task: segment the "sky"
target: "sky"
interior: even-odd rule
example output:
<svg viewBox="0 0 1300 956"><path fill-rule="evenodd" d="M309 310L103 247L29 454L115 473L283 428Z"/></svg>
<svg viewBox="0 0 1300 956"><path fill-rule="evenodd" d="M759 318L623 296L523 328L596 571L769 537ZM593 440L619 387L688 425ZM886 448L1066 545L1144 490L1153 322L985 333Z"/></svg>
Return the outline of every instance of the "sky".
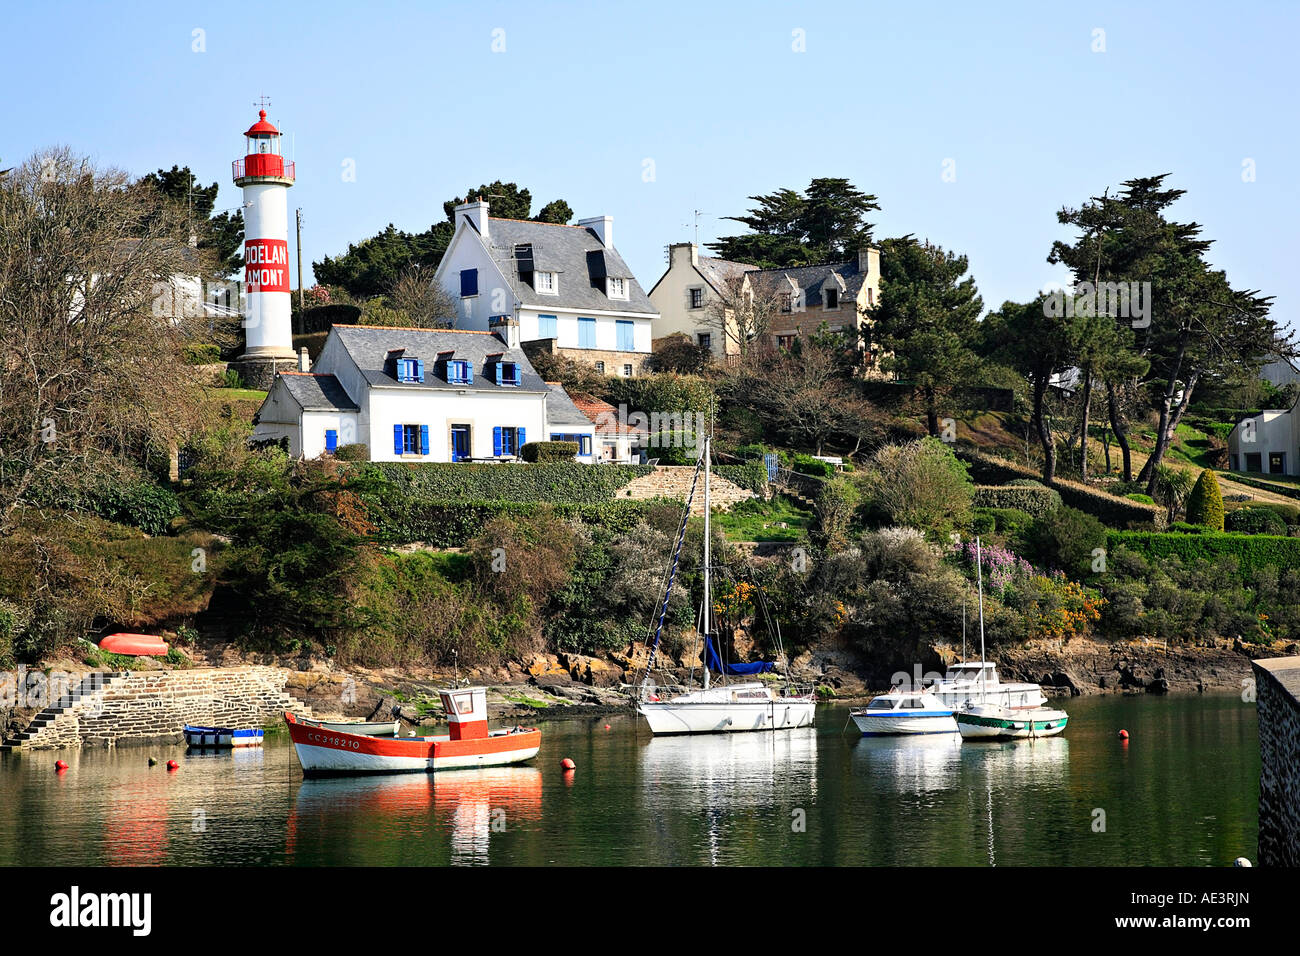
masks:
<svg viewBox="0 0 1300 956"><path fill-rule="evenodd" d="M1065 274L1045 261L1053 239L1070 237L1054 214L1133 177L1163 173L1186 193L1171 215L1201 223L1214 244L1208 257L1236 286L1275 295L1274 318L1292 326L1300 303L1295 216L1300 204L1300 129L1295 118L1300 3L946 3L576 2L60 3L22 4L6 0L0 169L56 144L137 174L188 163L203 184L219 181L218 209L240 206L230 171L263 94L298 171L289 209L302 208L304 261L336 254L389 224L418 233L443 218L442 202L484 182L513 181L532 190L534 209L562 197L579 217L612 215L617 246L647 291L664 271L666 245L694 238L696 209L701 243L744 229L722 217L743 214L755 194L806 186L813 177L844 177L879 200L875 237L914 234L967 256L987 308L1028 297Z"/></svg>

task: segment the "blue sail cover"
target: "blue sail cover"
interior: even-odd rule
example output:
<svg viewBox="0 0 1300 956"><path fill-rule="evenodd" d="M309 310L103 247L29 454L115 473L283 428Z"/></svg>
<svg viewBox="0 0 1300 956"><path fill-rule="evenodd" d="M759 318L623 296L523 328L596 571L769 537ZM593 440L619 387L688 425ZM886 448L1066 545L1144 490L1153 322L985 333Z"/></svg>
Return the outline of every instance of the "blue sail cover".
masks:
<svg viewBox="0 0 1300 956"><path fill-rule="evenodd" d="M707 664L710 669L731 676L744 676L772 672L776 666L770 662L758 662L746 664L724 664L718 656L711 638L706 638L705 643Z"/></svg>

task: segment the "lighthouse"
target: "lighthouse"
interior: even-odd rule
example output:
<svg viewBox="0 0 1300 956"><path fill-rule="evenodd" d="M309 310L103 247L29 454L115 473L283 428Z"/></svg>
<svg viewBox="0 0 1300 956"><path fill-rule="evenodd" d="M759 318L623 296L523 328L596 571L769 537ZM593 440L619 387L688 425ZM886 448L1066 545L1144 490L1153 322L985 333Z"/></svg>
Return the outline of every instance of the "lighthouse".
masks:
<svg viewBox="0 0 1300 956"><path fill-rule="evenodd" d="M288 248L287 189L295 183L294 163L283 158L280 131L267 120L266 109L261 109L258 121L246 131L246 156L233 162L233 182L243 190L243 215L245 227L245 350L238 360L246 380L271 378L281 363L295 359L292 340L290 279Z"/></svg>

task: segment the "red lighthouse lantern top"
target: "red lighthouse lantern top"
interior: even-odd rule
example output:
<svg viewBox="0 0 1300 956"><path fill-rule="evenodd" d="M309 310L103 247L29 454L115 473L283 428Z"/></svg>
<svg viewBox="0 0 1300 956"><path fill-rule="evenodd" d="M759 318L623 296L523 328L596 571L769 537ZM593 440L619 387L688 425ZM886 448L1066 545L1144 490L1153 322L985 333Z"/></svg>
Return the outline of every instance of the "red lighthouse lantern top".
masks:
<svg viewBox="0 0 1300 956"><path fill-rule="evenodd" d="M295 163L284 161L281 152L281 135L279 130L267 120L267 114L264 108L259 111L259 119L245 132L246 142L246 156L232 164L233 177L236 185L242 186L254 183L276 183L288 186L293 184L295 177Z"/></svg>

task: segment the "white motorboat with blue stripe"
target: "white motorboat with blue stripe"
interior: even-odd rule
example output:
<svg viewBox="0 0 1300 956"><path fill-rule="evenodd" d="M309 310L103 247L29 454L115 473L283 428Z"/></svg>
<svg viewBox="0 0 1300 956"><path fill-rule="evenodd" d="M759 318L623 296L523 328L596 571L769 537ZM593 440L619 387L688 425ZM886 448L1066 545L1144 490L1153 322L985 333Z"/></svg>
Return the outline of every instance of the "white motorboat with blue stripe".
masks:
<svg viewBox="0 0 1300 956"><path fill-rule="evenodd" d="M953 708L944 705L932 692L897 689L873 698L865 708L850 711L851 717L864 736L947 733L958 732Z"/></svg>
<svg viewBox="0 0 1300 956"><path fill-rule="evenodd" d="M265 731L257 728L246 728L212 727L184 725L183 733L188 746L199 748L227 748L251 746L262 746Z"/></svg>

